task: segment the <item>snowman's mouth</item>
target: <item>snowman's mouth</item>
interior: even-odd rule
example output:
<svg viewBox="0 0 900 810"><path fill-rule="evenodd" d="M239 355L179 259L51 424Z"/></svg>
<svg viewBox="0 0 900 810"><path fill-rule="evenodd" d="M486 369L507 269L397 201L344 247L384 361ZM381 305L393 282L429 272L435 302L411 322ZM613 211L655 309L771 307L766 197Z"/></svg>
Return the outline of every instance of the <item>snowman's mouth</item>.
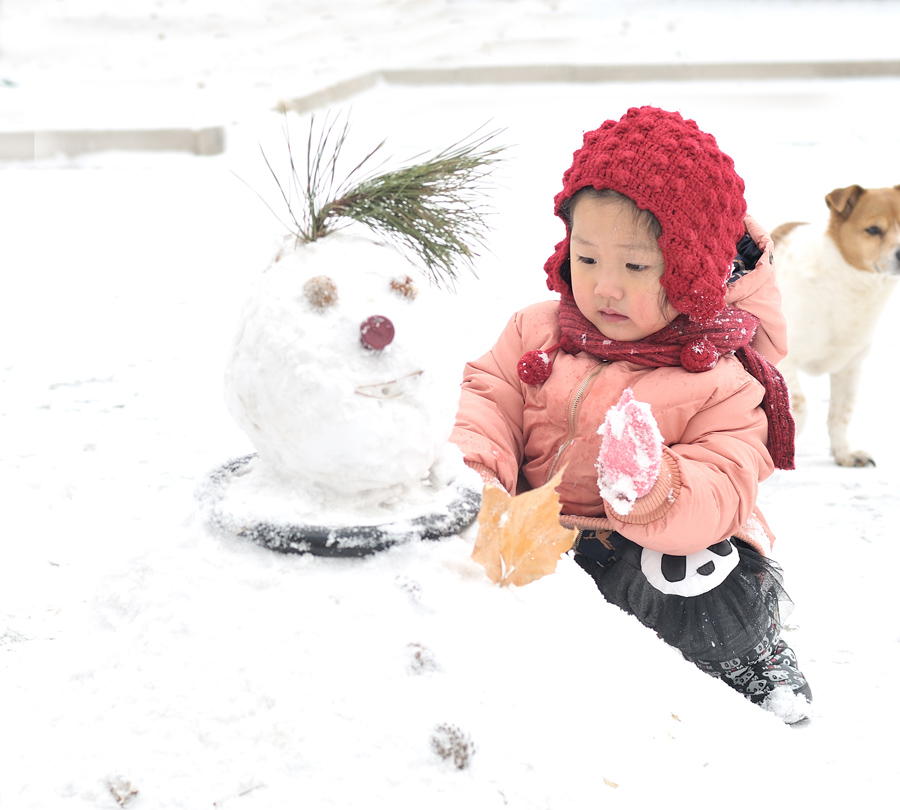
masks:
<svg viewBox="0 0 900 810"><path fill-rule="evenodd" d="M418 370L397 379L375 384L359 386L355 388L355 393L367 397L383 399L389 399L399 397L411 389L411 381L420 376L424 371Z"/></svg>

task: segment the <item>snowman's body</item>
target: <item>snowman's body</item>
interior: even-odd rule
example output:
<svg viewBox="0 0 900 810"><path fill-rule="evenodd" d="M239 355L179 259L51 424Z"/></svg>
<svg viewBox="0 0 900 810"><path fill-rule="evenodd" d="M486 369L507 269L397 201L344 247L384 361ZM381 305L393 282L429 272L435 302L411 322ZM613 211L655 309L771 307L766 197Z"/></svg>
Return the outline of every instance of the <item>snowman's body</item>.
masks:
<svg viewBox="0 0 900 810"><path fill-rule="evenodd" d="M288 242L273 263L262 273L243 314L226 372L226 398L231 411L258 451L251 470L230 484L231 508L254 511L275 522L383 522L422 512L448 482L465 470L460 454L447 445L459 394L453 370L439 367L437 348L445 337L441 324L444 314L437 289L411 285L412 265L392 247L340 231L310 244ZM393 339L382 348L366 348L361 338L361 325L374 316L389 319L395 329Z"/></svg>

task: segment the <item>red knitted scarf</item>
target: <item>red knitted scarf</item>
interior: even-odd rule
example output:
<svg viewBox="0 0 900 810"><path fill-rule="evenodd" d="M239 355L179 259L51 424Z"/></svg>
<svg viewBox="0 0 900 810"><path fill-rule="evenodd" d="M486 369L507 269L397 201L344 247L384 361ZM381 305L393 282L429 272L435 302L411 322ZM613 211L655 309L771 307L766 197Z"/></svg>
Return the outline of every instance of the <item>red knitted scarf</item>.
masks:
<svg viewBox="0 0 900 810"><path fill-rule="evenodd" d="M657 332L639 341L618 341L605 338L578 308L573 298L563 293L560 300L559 317L562 338L558 347L570 354L586 352L603 360L623 360L647 367L680 366L691 372L705 371L714 367L720 356L733 351L747 371L766 388L762 406L768 418L768 448L776 466L781 469L794 469L794 449L795 427L790 407L788 390L780 371L749 345L759 324L759 319L751 313L728 306L716 315L711 324L701 325L682 315Z"/></svg>

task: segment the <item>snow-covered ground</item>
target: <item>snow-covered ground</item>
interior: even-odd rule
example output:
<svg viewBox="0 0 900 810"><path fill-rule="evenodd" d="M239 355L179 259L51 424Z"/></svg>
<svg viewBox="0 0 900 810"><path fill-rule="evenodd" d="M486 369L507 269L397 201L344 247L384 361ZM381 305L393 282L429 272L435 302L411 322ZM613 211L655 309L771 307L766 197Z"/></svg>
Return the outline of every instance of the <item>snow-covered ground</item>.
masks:
<svg viewBox="0 0 900 810"><path fill-rule="evenodd" d="M284 157L283 119L273 107L371 71L416 67L894 59L900 8L896 2L698 2L376 1L243 4L218 0L0 0L0 130L220 125L228 136L220 155L118 151L0 163L0 315L2 544L0 548L0 724L6 744L0 770L0 808L11 808L354 808L559 808L803 804L881 806L894 794L900 632L893 596L900 514L900 438L892 420L900 297L892 300L878 328L851 434L879 463L874 469L840 470L829 459L824 424L828 381L811 379L812 423L799 440L798 468L766 482L761 497L796 606L788 630L816 696L816 719L804 729L788 728L696 670L600 597L590 580L565 557L555 574L521 588L497 589L470 558L474 530L443 541L406 545L360 561L282 556L207 532L192 493L208 470L253 448L224 408L222 376L243 301L284 231L253 190L278 206L261 154ZM547 296L541 265L560 236L551 203L582 132L643 102L680 110L717 136L747 182L751 212L767 226L821 215L826 192L843 185L896 185L898 77L875 78L414 86L380 83L337 106L353 105L351 138L362 150L388 136L387 151L399 158L445 146L486 123L510 146L496 181L491 251L445 304L458 312L459 328L434 358L434 372L457 378L466 359L485 351L515 307ZM430 748L435 727L457 725L475 744L469 767L458 770ZM287 125L300 142L309 118L290 113Z"/></svg>

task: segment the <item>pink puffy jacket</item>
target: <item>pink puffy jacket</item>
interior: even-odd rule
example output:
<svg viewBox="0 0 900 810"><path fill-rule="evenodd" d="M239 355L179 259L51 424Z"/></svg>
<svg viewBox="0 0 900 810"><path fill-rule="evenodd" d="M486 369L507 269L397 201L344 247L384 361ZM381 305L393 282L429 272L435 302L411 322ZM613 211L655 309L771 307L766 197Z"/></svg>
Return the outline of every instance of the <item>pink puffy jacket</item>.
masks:
<svg viewBox="0 0 900 810"><path fill-rule="evenodd" d="M466 365L458 414L451 440L461 448L466 461L488 481L495 480L511 493L543 485L562 469L559 491L564 526L617 531L642 546L680 556L701 550L731 535L747 540L763 554L770 552L773 536L756 506L758 484L773 473L774 465L766 448L767 422L760 404L765 390L732 355L722 357L711 371L691 374L680 367L645 368L626 362L603 362L588 354L570 355L558 350L553 353L553 370L547 382L532 387L518 379L517 364L525 351L546 349L559 341L558 302L550 301L530 306L514 315L489 353ZM617 514L599 495L596 463L601 439L596 433L610 407L616 404L626 386L632 388L635 398L650 405L665 442L661 474L652 491L638 500L629 514ZM771 262L771 240L750 217L746 227L764 253L756 268L730 286L727 301L758 316L762 320L753 345L774 364L785 355L786 331Z"/></svg>

